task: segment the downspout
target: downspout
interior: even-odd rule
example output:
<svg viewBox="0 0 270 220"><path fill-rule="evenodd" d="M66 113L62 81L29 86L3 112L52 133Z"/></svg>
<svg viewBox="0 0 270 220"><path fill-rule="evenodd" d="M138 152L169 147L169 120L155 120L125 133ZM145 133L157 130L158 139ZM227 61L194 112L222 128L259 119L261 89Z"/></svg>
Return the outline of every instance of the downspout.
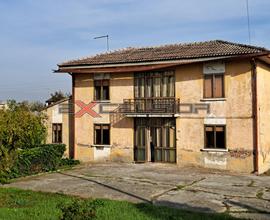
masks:
<svg viewBox="0 0 270 220"><path fill-rule="evenodd" d="M72 79L72 102L71 100L72 111L68 114L70 114L70 117L72 117L72 135L73 147L73 151L71 155L70 155L74 160L75 158L75 79L74 74L70 73L68 74L71 75Z"/></svg>
<svg viewBox="0 0 270 220"><path fill-rule="evenodd" d="M257 106L258 108L257 93L257 66L256 61L254 58L251 60L251 64L252 70L251 69L252 75L252 105L253 123L253 136L254 154L254 173L257 174L258 174L259 168L259 158L258 139L258 111Z"/></svg>

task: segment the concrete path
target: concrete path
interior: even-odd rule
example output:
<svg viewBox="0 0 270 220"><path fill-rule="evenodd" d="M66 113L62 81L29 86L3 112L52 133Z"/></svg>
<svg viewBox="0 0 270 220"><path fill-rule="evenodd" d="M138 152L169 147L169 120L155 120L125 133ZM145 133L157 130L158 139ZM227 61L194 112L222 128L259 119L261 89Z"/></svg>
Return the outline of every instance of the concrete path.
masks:
<svg viewBox="0 0 270 220"><path fill-rule="evenodd" d="M96 164L92 164L82 165L71 170L56 173L44 174L37 176L23 178L3 187L16 187L24 189L29 189L38 191L57 192L84 197L103 198L122 200L127 200L133 202L149 202L159 205L165 205L174 207L206 212L228 212L232 215L238 217L252 219L270 219L270 177L266 176L242 175L230 173L223 171L210 170L193 167L183 167L175 165L159 164L140 164L110 163Z"/></svg>

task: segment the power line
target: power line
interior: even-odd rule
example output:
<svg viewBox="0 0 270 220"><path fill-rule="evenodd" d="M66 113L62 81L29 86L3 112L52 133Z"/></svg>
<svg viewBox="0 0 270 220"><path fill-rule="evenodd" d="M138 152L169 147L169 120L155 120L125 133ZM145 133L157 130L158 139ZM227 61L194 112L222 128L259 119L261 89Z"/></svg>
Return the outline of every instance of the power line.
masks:
<svg viewBox="0 0 270 220"><path fill-rule="evenodd" d="M248 30L249 44L251 44L251 40L250 25L250 21L249 6L249 0L246 0L246 4L247 16Z"/></svg>

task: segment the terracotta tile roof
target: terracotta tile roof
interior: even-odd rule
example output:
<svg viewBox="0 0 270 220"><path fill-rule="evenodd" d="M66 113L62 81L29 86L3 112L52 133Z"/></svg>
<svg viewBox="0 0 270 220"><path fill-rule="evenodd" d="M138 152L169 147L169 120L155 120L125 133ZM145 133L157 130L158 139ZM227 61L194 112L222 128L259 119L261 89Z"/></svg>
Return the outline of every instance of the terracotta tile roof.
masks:
<svg viewBox="0 0 270 220"><path fill-rule="evenodd" d="M78 65L97 65L116 64L135 63L146 62L163 61L167 61L189 59L212 57L227 56L238 56L252 54L269 53L269 50L265 49L265 48L235 43L219 40L212 41L200 42L195 43L179 44L175 44L159 46L155 47L133 48L128 48L110 52L104 53L89 57L81 59L69 61L62 63L57 66L64 67Z"/></svg>

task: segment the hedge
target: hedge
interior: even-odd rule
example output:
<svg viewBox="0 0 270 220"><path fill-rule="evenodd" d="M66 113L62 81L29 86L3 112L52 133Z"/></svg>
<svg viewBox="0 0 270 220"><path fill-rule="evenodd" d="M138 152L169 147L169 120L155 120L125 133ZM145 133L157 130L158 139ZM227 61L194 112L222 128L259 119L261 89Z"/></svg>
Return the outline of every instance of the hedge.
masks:
<svg viewBox="0 0 270 220"><path fill-rule="evenodd" d="M40 147L32 148L28 149L18 150L18 158L10 174L10 178L13 178L23 176L40 173L41 172L46 172L56 170L59 166L61 162L62 157L65 151L66 147L64 144L48 144L46 145L41 145Z"/></svg>

